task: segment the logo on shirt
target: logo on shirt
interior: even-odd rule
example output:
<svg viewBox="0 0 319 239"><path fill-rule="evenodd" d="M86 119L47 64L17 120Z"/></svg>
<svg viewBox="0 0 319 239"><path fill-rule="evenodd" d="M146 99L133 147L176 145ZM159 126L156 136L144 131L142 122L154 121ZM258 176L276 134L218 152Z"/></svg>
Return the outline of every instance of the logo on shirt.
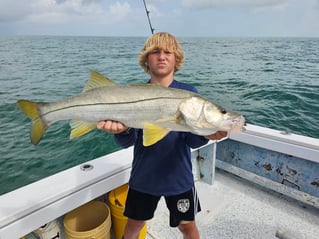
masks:
<svg viewBox="0 0 319 239"><path fill-rule="evenodd" d="M183 213L187 212L188 211L190 207L190 203L189 199L180 199L179 201L178 199L177 206L178 211L182 212Z"/></svg>

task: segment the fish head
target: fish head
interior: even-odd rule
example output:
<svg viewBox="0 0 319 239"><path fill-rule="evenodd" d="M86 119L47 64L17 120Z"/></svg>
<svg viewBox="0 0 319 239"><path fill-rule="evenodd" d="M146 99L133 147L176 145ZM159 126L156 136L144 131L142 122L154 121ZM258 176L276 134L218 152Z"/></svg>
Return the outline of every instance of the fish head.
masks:
<svg viewBox="0 0 319 239"><path fill-rule="evenodd" d="M216 132L217 131L225 131L240 132L244 130L243 125L244 127L245 119L242 115L232 112L228 111L218 105L213 103L202 97L198 96L194 96L183 101L180 105L179 110L183 117L185 123L195 134L204 135L208 135Z"/></svg>
<svg viewBox="0 0 319 239"><path fill-rule="evenodd" d="M217 127L219 131L220 130L223 131L240 132L245 130L244 126L245 124L245 117L240 114L226 110L226 109L219 106L209 101L206 101L203 108L203 113L207 122L207 124L211 125L213 127Z"/></svg>
<svg viewBox="0 0 319 239"><path fill-rule="evenodd" d="M227 110L223 108L208 101L207 101L204 106L203 112L205 116L206 121L213 126L217 126L218 130L236 132L240 132L245 130L244 126L245 124L245 120L244 116L241 115Z"/></svg>

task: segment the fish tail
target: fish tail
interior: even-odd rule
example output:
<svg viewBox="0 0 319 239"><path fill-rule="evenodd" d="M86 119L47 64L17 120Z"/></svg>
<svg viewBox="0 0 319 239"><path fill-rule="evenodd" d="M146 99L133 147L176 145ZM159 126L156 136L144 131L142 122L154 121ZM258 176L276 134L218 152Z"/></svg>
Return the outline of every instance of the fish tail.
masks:
<svg viewBox="0 0 319 239"><path fill-rule="evenodd" d="M26 100L18 100L17 103L18 106L21 110L23 112L32 120L32 126L30 135L31 141L34 145L38 144L48 127L42 120L38 110L38 103Z"/></svg>

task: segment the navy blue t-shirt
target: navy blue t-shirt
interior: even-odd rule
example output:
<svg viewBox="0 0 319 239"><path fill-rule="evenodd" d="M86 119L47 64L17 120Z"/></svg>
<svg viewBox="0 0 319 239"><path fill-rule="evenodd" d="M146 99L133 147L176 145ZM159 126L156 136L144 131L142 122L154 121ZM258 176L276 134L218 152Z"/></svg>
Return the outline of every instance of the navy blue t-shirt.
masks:
<svg viewBox="0 0 319 239"><path fill-rule="evenodd" d="M122 147L126 148L134 144L134 155L131 174L129 182L129 186L133 189L141 192L157 196L163 196L176 195L190 190L194 185L191 160L191 154L190 149L199 147L207 143L209 141L202 136L200 136L185 132L171 132L161 140L155 144L147 147L143 146L143 130L139 129L134 129L128 134L115 134L115 142ZM180 82L174 80L169 87L172 88L182 89L198 93L197 92L196 88L190 85Z"/></svg>

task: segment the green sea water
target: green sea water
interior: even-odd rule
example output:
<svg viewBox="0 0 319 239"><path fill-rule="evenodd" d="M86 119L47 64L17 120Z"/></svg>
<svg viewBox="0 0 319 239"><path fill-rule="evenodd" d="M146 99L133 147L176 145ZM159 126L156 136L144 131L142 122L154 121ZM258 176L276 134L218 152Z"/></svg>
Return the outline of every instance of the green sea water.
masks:
<svg viewBox="0 0 319 239"><path fill-rule="evenodd" d="M31 123L19 110L16 105L17 99L28 99L36 101L55 101L81 92L83 87L89 76L89 70L95 70L107 76L120 84L142 83L150 79L139 66L137 60L139 52L145 41L145 37L74 37L19 36L15 37L0 37L0 195L63 170L120 149L114 144L112 135L97 130L74 140L69 140L70 127L67 122L58 122L49 128L39 145L32 145L29 138ZM175 79L195 85L202 95L228 109L244 114L248 123L312 137L319 138L319 38L179 38L185 52L186 59L183 69L176 75Z"/></svg>

